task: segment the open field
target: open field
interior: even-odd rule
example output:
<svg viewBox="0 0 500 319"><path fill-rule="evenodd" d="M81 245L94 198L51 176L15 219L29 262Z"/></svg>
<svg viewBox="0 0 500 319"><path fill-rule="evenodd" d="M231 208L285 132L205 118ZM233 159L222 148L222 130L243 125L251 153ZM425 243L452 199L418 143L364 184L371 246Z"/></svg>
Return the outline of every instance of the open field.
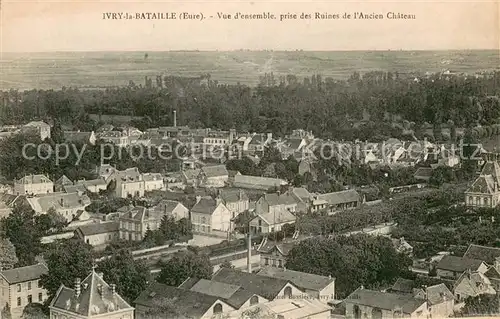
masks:
<svg viewBox="0 0 500 319"><path fill-rule="evenodd" d="M316 73L326 77L341 79L346 78L355 71L364 72L375 70L380 70L404 73L415 73L434 72L446 70L469 73L486 70L498 69L500 65L500 51L352 51L318 52L297 51L283 52L262 51L256 52L245 51L223 52L197 52L193 51L173 52L149 52L146 60L144 52L68 52L46 53L2 53L0 61L0 90L14 89L58 89L62 87L99 87L125 85L131 80L138 84L144 83L144 76L168 75L193 76L210 73L213 79L222 83L255 85L264 73L273 72L275 76L294 74L300 77L309 76Z"/></svg>

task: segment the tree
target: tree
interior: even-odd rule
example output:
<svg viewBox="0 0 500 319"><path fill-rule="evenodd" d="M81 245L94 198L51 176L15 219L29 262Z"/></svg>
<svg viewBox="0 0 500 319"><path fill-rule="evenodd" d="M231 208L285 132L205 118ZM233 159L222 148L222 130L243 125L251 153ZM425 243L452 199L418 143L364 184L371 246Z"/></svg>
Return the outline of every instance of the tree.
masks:
<svg viewBox="0 0 500 319"><path fill-rule="evenodd" d="M498 295L491 295L483 294L485 295L480 295L476 297L468 297L465 301L465 305L461 310L461 314L465 316L474 316L481 315L485 316L486 315L490 316L499 314L499 299Z"/></svg>
<svg viewBox="0 0 500 319"><path fill-rule="evenodd" d="M21 319L43 319L48 318L44 311L44 306L43 304L35 303L31 303L25 307L22 314Z"/></svg>
<svg viewBox="0 0 500 319"><path fill-rule="evenodd" d="M74 283L75 278L81 278L82 280L88 276L92 268L94 261L93 256L92 247L78 239L74 238L53 243L49 246L44 257L47 263L48 269L48 274L42 275L40 280L41 284L48 292L51 300L54 296L61 284L63 284L67 287L71 287Z"/></svg>
<svg viewBox="0 0 500 319"><path fill-rule="evenodd" d="M18 262L19 261L16 255L16 251L14 246L10 241L8 238L4 238L0 237L0 271L10 269L14 267Z"/></svg>
<svg viewBox="0 0 500 319"><path fill-rule="evenodd" d="M210 279L213 272L213 268L207 255L202 255L191 252L182 252L171 258L162 268L157 279L158 282L172 286L178 286L185 280L190 277L194 277L202 279Z"/></svg>
<svg viewBox="0 0 500 319"><path fill-rule="evenodd" d="M106 282L116 284L117 290L118 293L129 302L133 302L147 286L148 273L149 271L143 261L136 261L128 250L122 249L113 251L110 257L104 260L99 264L98 268L103 274L103 278Z"/></svg>
<svg viewBox="0 0 500 319"><path fill-rule="evenodd" d="M11 319L12 317L9 305L7 303L2 309L0 314L0 318L5 319Z"/></svg>
<svg viewBox="0 0 500 319"><path fill-rule="evenodd" d="M348 237L340 236L332 238L315 238L303 241L292 249L286 261L286 268L326 276L336 277L336 289L340 297L344 297L361 285L372 287L377 287L383 284L390 284L397 276L405 276L408 272L408 268L411 264L411 260L406 256L397 252L390 239L365 235L353 235Z"/></svg>

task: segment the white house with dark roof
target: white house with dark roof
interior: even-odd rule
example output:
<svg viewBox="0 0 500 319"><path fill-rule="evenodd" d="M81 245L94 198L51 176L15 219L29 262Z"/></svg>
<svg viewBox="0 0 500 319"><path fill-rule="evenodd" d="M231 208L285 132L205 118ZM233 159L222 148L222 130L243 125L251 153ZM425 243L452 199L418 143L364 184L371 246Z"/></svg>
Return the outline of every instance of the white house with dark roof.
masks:
<svg viewBox="0 0 500 319"><path fill-rule="evenodd" d="M247 194L241 189L237 190L227 190L223 189L219 191L217 196L221 199L225 206L230 210L232 214L232 218L236 217L239 214L248 210L249 210L250 204L249 198Z"/></svg>
<svg viewBox="0 0 500 319"><path fill-rule="evenodd" d="M144 197L145 188L145 184L143 176L139 171L137 167L132 168L128 168L122 171L115 171L112 178L116 181L115 194L116 196L121 198L136 197Z"/></svg>
<svg viewBox="0 0 500 319"><path fill-rule="evenodd" d="M220 198L213 199L210 196L199 198L198 202L191 208L191 220L193 231L203 233L209 233L213 230L226 232L230 231L232 214L230 210L225 206Z"/></svg>
<svg viewBox="0 0 500 319"><path fill-rule="evenodd" d="M4 309L7 305L13 318L19 318L26 306L32 303L44 303L48 296L48 292L43 288L41 286L39 281L41 276L48 273L48 269L44 264L40 264L6 270L0 272L0 309Z"/></svg>
<svg viewBox="0 0 500 319"><path fill-rule="evenodd" d="M325 303L335 300L335 279L330 276L324 276L291 270L284 268L268 267L264 267L256 274L263 276L281 279L289 281L304 292L310 296L318 299Z"/></svg>
<svg viewBox="0 0 500 319"><path fill-rule="evenodd" d="M130 209L119 217L119 237L124 240L135 241L139 241L143 240L148 230L155 230L159 228L163 219L170 207L164 208L168 205L166 202L162 209L150 208L139 206L130 208Z"/></svg>
<svg viewBox="0 0 500 319"><path fill-rule="evenodd" d="M28 175L18 180L15 180L14 183L13 193L17 195L34 195L45 194L54 192L54 184L49 178L44 175L38 174L40 175Z"/></svg>
<svg viewBox="0 0 500 319"><path fill-rule="evenodd" d="M257 248L257 250L260 256L260 264L261 268L271 267L284 268L286 263L286 259L289 253L293 248L297 242L293 242L287 241L278 243L273 241L268 241L266 238L263 243Z"/></svg>
<svg viewBox="0 0 500 319"><path fill-rule="evenodd" d="M145 191L147 191L164 190L165 188L164 180L162 174L158 173L145 173L143 174L142 174L144 182Z"/></svg>
<svg viewBox="0 0 500 319"><path fill-rule="evenodd" d="M462 273L457 279L454 284L454 289L453 293L457 301L462 302L469 297L474 297L486 294L495 296L496 292L491 282L484 273L476 271L467 270Z"/></svg>
<svg viewBox="0 0 500 319"><path fill-rule="evenodd" d="M281 194L275 193L269 193L263 195L257 200L255 210L257 214L277 213L282 212L293 212L297 211L297 207L300 200L298 197L289 192Z"/></svg>
<svg viewBox="0 0 500 319"><path fill-rule="evenodd" d="M69 223L80 216L79 212L84 210L91 202L88 196L76 192L68 193L58 192L60 193L52 193L35 197L28 197L26 199L33 210L38 214L46 214L52 209L64 217Z"/></svg>
<svg viewBox="0 0 500 319"><path fill-rule="evenodd" d="M211 187L220 188L228 185L229 174L225 165L216 165L212 166L206 166L201 168L200 175L198 178L200 182L200 187Z"/></svg>
<svg viewBox="0 0 500 319"><path fill-rule="evenodd" d="M74 232L76 237L80 239L86 243L91 245L97 249L103 249L107 245L115 240L119 239L119 222L112 221L106 222L94 223L78 227Z"/></svg>
<svg viewBox="0 0 500 319"><path fill-rule="evenodd" d="M134 308L125 301L116 291L116 284L109 284L103 280L102 276L93 270L85 279L81 281L77 278L72 288L61 286L56 293L49 306L51 319L75 319L98 318L121 319L134 319Z"/></svg>
<svg viewBox="0 0 500 319"><path fill-rule="evenodd" d="M428 318L429 315L427 302L425 299L417 298L411 295L395 294L365 289L360 287L348 296L344 301L346 311L345 316L348 318L353 318L357 319L368 318Z"/></svg>
<svg viewBox="0 0 500 319"><path fill-rule="evenodd" d="M311 211L314 212L324 210L332 214L343 210L352 209L360 206L362 201L360 194L353 189L323 194L319 194L313 195L313 200L311 206Z"/></svg>
<svg viewBox="0 0 500 319"><path fill-rule="evenodd" d="M496 161L487 161L484 165L480 174L480 175L465 192L465 202L468 207L481 207L494 208L500 204L500 164Z"/></svg>
<svg viewBox="0 0 500 319"><path fill-rule="evenodd" d="M177 201L171 200L163 200L155 206L154 209L157 212L167 216L172 216L177 221L184 218L189 219L189 209L186 207L181 203Z"/></svg>
<svg viewBox="0 0 500 319"><path fill-rule="evenodd" d="M174 302L178 312L169 313L165 313L165 318L175 318L181 315L190 318L195 318L206 319L232 311L236 309L219 297L210 295L177 287L169 286L155 282L145 289L134 302L136 309L135 313L137 319L149 319L148 312L152 309L158 308L166 300Z"/></svg>
<svg viewBox="0 0 500 319"><path fill-rule="evenodd" d="M253 218L250 222L250 230L255 234L268 233L281 231L283 226L287 224L294 224L296 220L296 216L287 210L277 210L277 211L266 213L257 213L257 216Z"/></svg>

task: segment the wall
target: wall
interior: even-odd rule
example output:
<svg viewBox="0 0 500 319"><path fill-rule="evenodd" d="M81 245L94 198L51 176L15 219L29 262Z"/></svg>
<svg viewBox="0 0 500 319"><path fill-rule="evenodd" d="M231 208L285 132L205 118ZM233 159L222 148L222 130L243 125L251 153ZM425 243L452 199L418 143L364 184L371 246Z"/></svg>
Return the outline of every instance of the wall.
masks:
<svg viewBox="0 0 500 319"><path fill-rule="evenodd" d="M15 183L14 186L14 194L24 195L27 194L35 194L33 195L52 193L54 188L54 187L53 183L45 183L25 184L21 184Z"/></svg>
<svg viewBox="0 0 500 319"><path fill-rule="evenodd" d="M432 318L445 318L451 316L453 313L454 303L454 299L437 304L429 306L429 311L432 316Z"/></svg>
<svg viewBox="0 0 500 319"><path fill-rule="evenodd" d="M223 231L229 231L231 226L231 212L221 203L220 203L212 215L211 222L211 229Z"/></svg>
<svg viewBox="0 0 500 319"><path fill-rule="evenodd" d="M86 242L93 246L98 246L108 244L112 242L113 240L118 238L118 232L113 232L115 233L105 233L87 236L83 238L85 242Z"/></svg>
<svg viewBox="0 0 500 319"><path fill-rule="evenodd" d="M2 305L2 310L6 302L8 302L10 306L11 312L13 317L19 317L22 313L24 309L28 304L28 296L31 295L32 299L32 303L42 303L46 301L48 297L46 290L38 286L40 280L34 280L32 281L24 282L16 284L10 285L9 289L10 293L10 298L6 298L6 294L4 297L4 301ZM18 298L22 299L21 300L21 306L18 306ZM18 291L18 285L20 285L21 291ZM5 283L3 288L7 287ZM28 285L31 284L31 287ZM41 301L40 296L41 293Z"/></svg>
<svg viewBox="0 0 500 319"><path fill-rule="evenodd" d="M92 318L121 319L134 319L134 309L126 310L118 311L114 313L107 313L100 315L96 316L92 316ZM76 315L70 312L61 309L51 308L50 311L50 319L76 319L87 318L80 315Z"/></svg>
<svg viewBox="0 0 500 319"><path fill-rule="evenodd" d="M319 292L320 297L320 301L327 303L327 302L335 299L335 281L334 281L328 285L323 289Z"/></svg>
<svg viewBox="0 0 500 319"><path fill-rule="evenodd" d="M174 216L176 220L179 220L183 218L189 218L189 211L184 205L180 204L179 203L173 211L172 210L172 215Z"/></svg>

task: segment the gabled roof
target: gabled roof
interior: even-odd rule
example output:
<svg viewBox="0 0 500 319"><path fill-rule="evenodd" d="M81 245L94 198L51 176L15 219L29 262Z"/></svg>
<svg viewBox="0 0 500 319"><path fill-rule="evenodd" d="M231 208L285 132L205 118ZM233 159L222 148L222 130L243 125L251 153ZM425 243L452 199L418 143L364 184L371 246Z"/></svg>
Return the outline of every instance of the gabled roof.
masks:
<svg viewBox="0 0 500 319"><path fill-rule="evenodd" d="M191 211L195 213L209 214L211 215L215 210L218 206L216 200L208 196L207 197L203 197L192 207Z"/></svg>
<svg viewBox="0 0 500 319"><path fill-rule="evenodd" d="M30 281L40 279L41 275L49 273L46 266L42 264L33 265L11 269L0 272L0 276L2 276L10 285L18 283Z"/></svg>
<svg viewBox="0 0 500 319"><path fill-rule="evenodd" d="M77 192L85 193L86 189L84 185L80 184L81 185L63 185L63 188L66 193L79 193Z"/></svg>
<svg viewBox="0 0 500 319"><path fill-rule="evenodd" d="M161 302L162 300L169 299L174 301L179 312L188 317L196 318L200 318L220 299L217 297L181 288L169 286L155 282L145 289L134 302L137 305L148 307L156 307L158 302Z"/></svg>
<svg viewBox="0 0 500 319"><path fill-rule="evenodd" d="M490 265L494 264L496 258L500 257L500 248L483 246L480 245L470 244L467 250L464 255L464 257L468 258L481 260Z"/></svg>
<svg viewBox="0 0 500 319"><path fill-rule="evenodd" d="M454 296L452 292L447 288L445 284L442 283L437 285L426 287L426 292L427 300L430 306L434 305L439 304L446 301L453 300Z"/></svg>
<svg viewBox="0 0 500 319"><path fill-rule="evenodd" d="M472 184L467 191L473 193L493 194L500 191L500 164L496 161L487 161L484 165L481 172L479 177Z"/></svg>
<svg viewBox="0 0 500 319"><path fill-rule="evenodd" d="M342 191L323 194L320 194L316 196L318 200L323 200L327 201L329 205L336 205L346 203L355 202L359 202L360 200L360 196L359 194L356 190L352 189L350 190L346 190Z"/></svg>
<svg viewBox="0 0 500 319"><path fill-rule="evenodd" d="M27 200L34 211L38 213L45 212L52 208L56 210L61 209L65 209L80 208L89 205L91 202L88 196L84 195L79 195L77 192L71 193L58 192L60 193L51 193L41 196L37 197L33 197L27 198Z"/></svg>
<svg viewBox="0 0 500 319"><path fill-rule="evenodd" d="M464 271L461 275L455 282L455 289L461 285L467 286L476 296L482 294L495 294L495 291L492 286L490 280L483 274L479 272Z"/></svg>
<svg viewBox="0 0 500 319"><path fill-rule="evenodd" d="M229 174L227 170L225 165L216 165L214 166L206 166L201 169L201 170L205 175L207 177L213 177L228 176Z"/></svg>
<svg viewBox="0 0 500 319"><path fill-rule="evenodd" d="M300 200L304 202L308 202L312 197L312 196L306 188L302 187L294 187L291 191L294 195L298 197Z"/></svg>
<svg viewBox="0 0 500 319"><path fill-rule="evenodd" d="M66 175L62 175L58 180L56 180L55 184L58 185L73 185L73 183Z"/></svg>
<svg viewBox="0 0 500 319"><path fill-rule="evenodd" d="M421 167L417 169L418 170L414 173L414 177L417 178L427 179L431 177L433 173L433 168Z"/></svg>
<svg viewBox="0 0 500 319"><path fill-rule="evenodd" d="M399 293L412 293L415 283L413 280L402 278L398 278L394 284L391 288L391 291Z"/></svg>
<svg viewBox="0 0 500 319"><path fill-rule="evenodd" d="M345 299L346 303L361 305L392 311L399 309L405 314L411 314L424 304L427 302L421 299L415 298L413 296L404 294L395 294L376 291L360 288L359 288Z"/></svg>
<svg viewBox="0 0 500 319"><path fill-rule="evenodd" d="M440 269L456 272L463 272L469 269L473 271L478 270L483 263L483 261L476 259L472 259L464 257L460 257L448 255L445 255L439 262L435 268Z"/></svg>
<svg viewBox="0 0 500 319"><path fill-rule="evenodd" d="M188 180L195 179L200 175L201 169L190 169L182 171L183 176Z"/></svg>
<svg viewBox="0 0 500 319"><path fill-rule="evenodd" d="M51 303L52 307L87 317L106 314L110 315L115 312L127 309L134 310L118 293L112 291L112 288L93 270L90 275L81 282L81 290L79 295L77 296L74 289L68 288L63 285L60 287Z"/></svg>
<svg viewBox="0 0 500 319"><path fill-rule="evenodd" d="M50 128L50 125L42 121L32 121L24 125L24 127L37 127Z"/></svg>
<svg viewBox="0 0 500 319"><path fill-rule="evenodd" d="M299 288L309 290L320 291L336 280L330 277L323 276L302 272L287 269L283 269L274 267L267 267L256 273L259 275L286 280L291 282Z"/></svg>
<svg viewBox="0 0 500 319"><path fill-rule="evenodd" d="M175 208L179 205L185 206L184 205L177 201L169 200L163 200L155 206L154 210L163 214L171 214Z"/></svg>
<svg viewBox="0 0 500 319"><path fill-rule="evenodd" d="M260 218L269 225L279 224L284 223L292 223L296 221L296 216L294 215L290 212L286 210L285 211L281 211L274 213L266 213L258 214L255 218Z"/></svg>
<svg viewBox="0 0 500 319"><path fill-rule="evenodd" d="M197 283L190 288L190 290L201 293L226 299L230 298L236 291L240 289L240 286L203 279L200 279Z"/></svg>
<svg viewBox="0 0 500 319"><path fill-rule="evenodd" d="M119 231L119 223L114 221L113 222L109 222L95 223L78 227L77 231L81 232L84 236L89 236L99 234L104 234L108 233L117 232Z"/></svg>
<svg viewBox="0 0 500 319"><path fill-rule="evenodd" d="M287 256L288 254L293 248L296 244L296 242L283 242L279 243L272 241L267 241L264 246L261 247L257 250L262 253L269 253L273 251L275 249L277 249L282 255Z"/></svg>
<svg viewBox="0 0 500 319"><path fill-rule="evenodd" d="M288 184L285 180L272 178L255 176L243 175L236 175L234 178L234 186L236 187L260 188L266 190L272 187L278 187L282 185L286 185Z"/></svg>
<svg viewBox="0 0 500 319"><path fill-rule="evenodd" d="M493 266L491 266L484 274L487 278L492 279L500 279L500 272Z"/></svg>
<svg viewBox="0 0 500 319"><path fill-rule="evenodd" d="M47 177L44 175L40 174L38 175L28 175L20 179L15 181L16 184L33 184L48 183L52 183L52 181Z"/></svg>
<svg viewBox="0 0 500 319"><path fill-rule="evenodd" d="M71 131L64 131L64 138L68 141L80 142L85 143L89 142L93 132L89 132Z"/></svg>
<svg viewBox="0 0 500 319"><path fill-rule="evenodd" d="M229 284L242 287L242 288L267 299L274 299L278 294L289 282L289 281L281 279L267 277L265 276L260 276L256 274L243 272L236 270L222 267L213 275L212 280L215 281Z"/></svg>
<svg viewBox="0 0 500 319"><path fill-rule="evenodd" d="M86 187L95 186L102 186L107 185L107 184L104 179L100 178L99 179L87 180L81 180L76 182L76 185L82 185Z"/></svg>
<svg viewBox="0 0 500 319"><path fill-rule="evenodd" d="M241 201L247 201L250 199L249 198L246 193L242 190L228 190L222 189L219 194L220 198L226 203L233 203Z"/></svg>

